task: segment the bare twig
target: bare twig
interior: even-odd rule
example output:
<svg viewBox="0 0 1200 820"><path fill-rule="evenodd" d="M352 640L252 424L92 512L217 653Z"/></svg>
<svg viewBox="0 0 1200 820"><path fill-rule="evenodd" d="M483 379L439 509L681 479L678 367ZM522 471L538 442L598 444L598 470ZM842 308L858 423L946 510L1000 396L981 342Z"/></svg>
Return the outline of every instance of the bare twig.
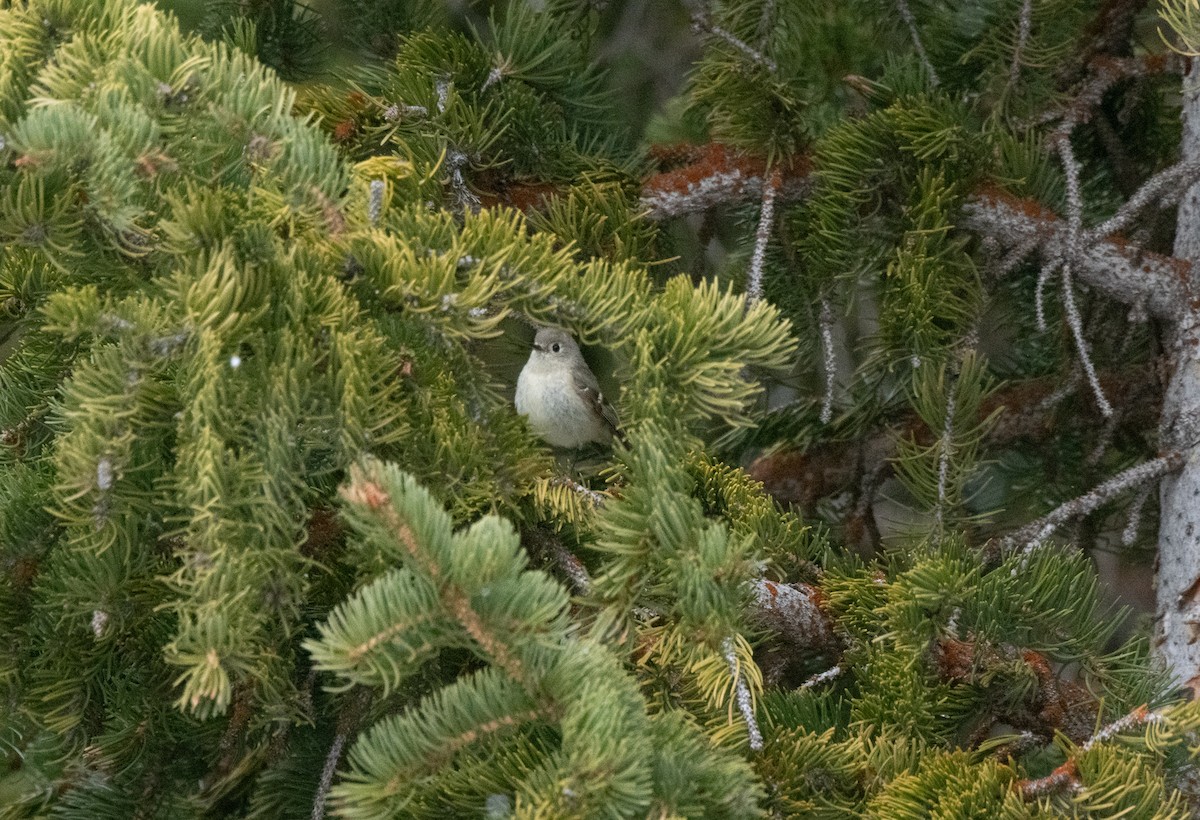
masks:
<svg viewBox="0 0 1200 820"><path fill-rule="evenodd" d="M1020 781L1019 786L1021 796L1029 802L1047 795L1063 791L1075 791L1081 787L1077 762L1080 755L1089 751L1097 745L1108 741L1120 733L1152 723L1160 722L1165 718L1161 713L1152 711L1143 704L1128 714L1105 726L1079 747L1078 751L1045 777Z"/></svg>
<svg viewBox="0 0 1200 820"><path fill-rule="evenodd" d="M1113 408L1103 391L1083 333L1082 322L1074 297L1073 288L1070 272L1070 263L1062 267L1062 298L1066 312L1067 321L1073 336L1083 369L1097 404L1103 416L1107 418L1113 416Z"/></svg>
<svg viewBox="0 0 1200 820"><path fill-rule="evenodd" d="M1000 542L1000 551L1005 552L1019 546L1028 550L1042 543L1063 524L1072 519L1089 514L1113 498L1131 489L1143 486L1181 467L1185 456L1177 450L1123 471L1097 486L1090 491L1063 504L1046 515L1018 529Z"/></svg>
<svg viewBox="0 0 1200 820"><path fill-rule="evenodd" d="M564 545L558 535L548 529L536 526L522 530L522 539L531 554L537 556L543 561L555 564L570 583L576 594L585 595L591 590L592 580L587 568L580 559Z"/></svg>
<svg viewBox="0 0 1200 820"><path fill-rule="evenodd" d="M755 242L748 273L746 288L746 304L747 310L762 298L765 255L773 227L775 199L780 185L781 175L779 168L775 167L772 171L768 182L763 188L758 226L756 231Z"/></svg>
<svg viewBox="0 0 1200 820"><path fill-rule="evenodd" d="M329 792L347 740L355 732L373 697L373 691L367 687L359 687L357 693L353 695L342 710L338 718L335 737L327 754L312 807L311 820L321 820L325 817Z"/></svg>
<svg viewBox="0 0 1200 820"><path fill-rule="evenodd" d="M749 745L752 751L760 751L763 747L763 737L755 717L751 695L744 677L741 673L740 666L734 647L734 641L727 636L722 643L722 653L729 667L730 673L735 681L735 695L737 706L746 724L749 737Z"/></svg>
<svg viewBox="0 0 1200 820"><path fill-rule="evenodd" d="M1088 752L1098 744L1108 741L1118 734L1147 724L1160 722L1164 718L1159 712L1149 711L1144 703L1128 714L1113 721L1098 731L1086 742L1080 748L1080 752Z"/></svg>
<svg viewBox="0 0 1200 820"><path fill-rule="evenodd" d="M437 97L436 105L438 113L444 113L446 108L452 83L448 76L442 76L437 79L435 86Z"/></svg>
<svg viewBox="0 0 1200 820"><path fill-rule="evenodd" d="M827 424L831 421L836 375L836 363L833 339L833 314L831 302L828 297L823 296L820 301L819 325L822 347L825 383L820 418L821 424Z"/></svg>
<svg viewBox="0 0 1200 820"><path fill-rule="evenodd" d="M327 755L322 771L311 814L311 820L324 820L328 796L336 769L341 757L346 738L345 732L339 732L335 737Z"/></svg>
<svg viewBox="0 0 1200 820"><path fill-rule="evenodd" d="M450 174L449 185L459 214L471 213L476 214L480 211L481 202L478 196L467 186L462 170L468 163L468 158L466 154L457 150L452 150L446 154L446 164Z"/></svg>
<svg viewBox="0 0 1200 820"><path fill-rule="evenodd" d="M929 74L931 85L936 88L940 83L938 75L923 45L915 19L908 5L907 0L896 0L897 9L902 19L908 27L915 50L924 67Z"/></svg>
<svg viewBox="0 0 1200 820"><path fill-rule="evenodd" d="M692 14L693 28L699 32L706 32L719 38L747 56L754 62L773 73L778 70L777 63L757 49L744 42L722 27L713 22L707 13L699 11Z"/></svg>
<svg viewBox="0 0 1200 820"><path fill-rule="evenodd" d="M781 175L776 197L794 201L805 197L813 186L808 159L803 154L778 163L769 171L765 158L750 155L720 143L711 143L697 148L690 148L685 166L655 174L643 186L640 203L648 219L658 221L761 197L773 169Z"/></svg>
<svg viewBox="0 0 1200 820"><path fill-rule="evenodd" d="M1113 408L1113 412L1107 416L1098 436L1095 444L1084 461L1086 466L1093 467L1099 465L1112 442L1113 437L1123 418L1119 408Z"/></svg>
<svg viewBox="0 0 1200 820"><path fill-rule="evenodd" d="M1061 159L1066 180L1068 214L1065 252L1061 272L1061 292L1067 320L1084 371L1101 412L1106 417L1110 417L1113 411L1099 383L1083 331L1082 322L1074 296L1071 271L1074 261L1080 257L1082 224L1082 199L1080 179L1080 165L1075 157L1070 138L1074 123L1068 119L1056 134L1055 145ZM1040 318L1044 324L1044 315Z"/></svg>
<svg viewBox="0 0 1200 820"><path fill-rule="evenodd" d="M1179 163L1161 171L1142 184L1138 189L1118 210L1116 214L1087 232L1084 241L1088 243L1104 238L1124 229L1143 208L1156 201L1161 205L1167 205L1175 203L1191 185L1200 180L1200 160L1190 159Z"/></svg>
<svg viewBox="0 0 1200 820"><path fill-rule="evenodd" d="M1191 267L1185 260L1147 252L1123 242L1108 240L1094 243L1081 243L1072 270L1074 275L1119 301L1132 305L1143 302L1147 311L1155 317L1170 321L1178 320L1189 306L1183 281ZM1016 199L995 191L979 193L966 202L961 227L984 236L995 236L1010 244L1019 244L1036 237L1043 258L1067 257L1067 232L1061 219L1032 201Z"/></svg>
<svg viewBox="0 0 1200 820"><path fill-rule="evenodd" d="M1035 316L1037 329L1041 332L1045 332L1048 327L1045 316L1045 300L1044 293L1050 279L1059 267L1060 259L1050 259L1040 269L1035 288Z"/></svg>
<svg viewBox="0 0 1200 820"><path fill-rule="evenodd" d="M382 212L383 198L385 190L385 181L381 178L371 180L369 187L368 214L369 223L373 225L377 223Z"/></svg>
<svg viewBox="0 0 1200 820"><path fill-rule="evenodd" d="M937 503L934 511L935 521L940 529L943 523L950 464L950 452L953 443L956 396L955 385L951 384L947 392L945 418L942 434L939 443L939 454L937 492Z"/></svg>
<svg viewBox="0 0 1200 820"><path fill-rule="evenodd" d="M800 685L799 689L808 689L836 679L844 673L843 667L839 664L834 666L823 672L815 674L806 680Z"/></svg>
<svg viewBox="0 0 1200 820"><path fill-rule="evenodd" d="M1080 378L1080 371L1076 367L1061 385L1044 398L1036 406L1035 411L1041 413L1048 413L1075 391L1078 386Z"/></svg>
<svg viewBox="0 0 1200 820"><path fill-rule="evenodd" d="M991 275L1000 278L1010 273L1037 249L1039 241L1036 237L1030 237L1017 244L1003 257L995 261L990 270ZM987 236L984 241L991 240L999 244L995 237Z"/></svg>
<svg viewBox="0 0 1200 820"><path fill-rule="evenodd" d="M1009 75L1008 88L1015 86L1019 78L1024 51L1029 39L1032 27L1032 0L1024 0L1019 14L1017 40L1015 45Z"/></svg>
<svg viewBox="0 0 1200 820"><path fill-rule="evenodd" d="M1067 790L1076 791L1080 786L1077 764L1073 757L1053 770L1050 774L1040 778L1022 781L1019 785L1021 797L1027 801L1033 801L1045 796Z"/></svg>
<svg viewBox="0 0 1200 820"><path fill-rule="evenodd" d="M589 488L577 481L565 476L556 476L549 481L553 485L565 487L569 489L589 501L594 508L599 509L603 508L607 499L605 495Z"/></svg>
<svg viewBox="0 0 1200 820"><path fill-rule="evenodd" d="M1132 546L1136 541L1141 522L1143 510L1151 494L1151 486L1147 485L1138 493L1130 507L1127 522L1122 534L1122 544L1126 547Z"/></svg>
<svg viewBox="0 0 1200 820"><path fill-rule="evenodd" d="M756 36L758 37L760 50L765 47L772 29L775 16L776 6L775 0L766 0L763 2L759 22L757 27Z"/></svg>

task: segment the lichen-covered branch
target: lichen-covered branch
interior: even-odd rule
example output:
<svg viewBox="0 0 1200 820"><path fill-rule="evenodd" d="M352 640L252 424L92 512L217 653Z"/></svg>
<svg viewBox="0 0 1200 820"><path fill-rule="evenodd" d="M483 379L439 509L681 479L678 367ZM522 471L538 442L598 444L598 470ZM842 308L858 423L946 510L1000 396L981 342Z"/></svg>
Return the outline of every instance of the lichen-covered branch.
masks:
<svg viewBox="0 0 1200 820"><path fill-rule="evenodd" d="M1029 548L1039 545L1063 524L1070 520L1089 514L1120 494L1144 486L1181 467L1185 460L1182 452L1174 451L1124 471L1111 478L1084 494L1068 501L1046 515L1022 527L1002 540L999 547L1002 553L1017 547Z"/></svg>
<svg viewBox="0 0 1200 820"><path fill-rule="evenodd" d="M1018 785L1022 797L1029 802L1050 794L1076 788L1081 785L1078 763L1078 754L1086 753L1098 744L1106 742L1117 735L1163 719L1162 714L1150 710L1144 704L1102 728L1080 746L1077 754L1073 755L1047 775L1041 778L1022 780Z"/></svg>
<svg viewBox="0 0 1200 820"><path fill-rule="evenodd" d="M1036 683L1019 702L1007 703L997 702L990 714L980 716L986 726L991 721L1001 721L1017 728L1029 731L1047 741L1060 733L1077 743L1084 740L1094 727L1099 704L1095 697L1083 683L1059 678L1049 658L1040 652L1011 645L993 645L971 640L943 638L932 647L932 659L939 679L951 685L985 686L997 675L1011 674L1013 665L1024 665Z"/></svg>
<svg viewBox="0 0 1200 820"><path fill-rule="evenodd" d="M1148 252L1117 237L1081 244L1073 271L1082 282L1102 290L1111 297L1130 305L1144 305L1147 312L1160 319L1177 320L1192 303L1187 277L1191 265L1181 259ZM1005 244L1018 245L1035 239L1042 257L1066 256L1068 249L1068 232L1066 223L1056 215L1033 201L1019 199L999 191L989 190L971 197L964 207L962 227L986 237L991 236Z"/></svg>
<svg viewBox="0 0 1200 820"><path fill-rule="evenodd" d="M710 143L687 152L687 164L652 176L643 185L640 203L647 218L657 221L703 211L716 206L734 204L750 199L761 198L767 181L771 174L764 158L756 157L719 143ZM810 165L806 157L800 156L776 169L779 176L778 198L786 201L802 198L811 190Z"/></svg>
<svg viewBox="0 0 1200 820"><path fill-rule="evenodd" d="M827 651L837 648L837 642L832 629L831 621L822 608L823 596L818 588L800 583L787 584L760 579L753 584L755 599L754 613L759 622L775 632L787 642L795 647L820 651Z"/></svg>
<svg viewBox="0 0 1200 820"><path fill-rule="evenodd" d="M1111 297L1130 305L1141 305L1155 318L1177 320L1193 301L1186 277L1191 267L1185 260L1147 251L1118 236L1101 236L1098 231L1083 231L1072 269L1075 278L1087 285L1099 288ZM651 176L643 186L640 203L647 218L658 221L761 198L769 174L765 161L716 142L682 151L686 164ZM998 189L983 189L967 199L959 226L1005 247L1019 248L1021 257L1035 251L1045 259L1068 258L1070 234L1066 221L1035 201L1018 198ZM803 198L812 190L811 167L806 157L798 157L780 168L780 184L776 200L786 202ZM1136 210L1149 195L1136 194L1128 207ZM1190 178L1191 165L1185 165L1177 172L1179 180ZM1163 182L1157 178L1146 184L1156 191ZM1123 224L1126 217L1122 215L1117 224Z"/></svg>
<svg viewBox="0 0 1200 820"><path fill-rule="evenodd" d="M755 236L755 241L746 283L747 309L762 298L766 251L774 224L775 201L781 182L781 174L777 166L771 170L768 181L763 187L758 227Z"/></svg>

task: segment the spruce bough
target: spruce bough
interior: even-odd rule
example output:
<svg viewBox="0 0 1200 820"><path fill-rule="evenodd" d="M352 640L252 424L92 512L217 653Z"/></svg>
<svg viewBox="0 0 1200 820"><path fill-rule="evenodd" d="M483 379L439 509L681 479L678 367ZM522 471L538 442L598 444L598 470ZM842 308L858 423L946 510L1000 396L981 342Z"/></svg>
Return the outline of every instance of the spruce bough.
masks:
<svg viewBox="0 0 1200 820"><path fill-rule="evenodd" d="M1111 352L1076 320L1106 309L1072 290L1080 277L1120 299L1139 299L1137 276L1107 287L1097 259L1126 259L1107 239L1150 194L1118 207L1113 180L1139 172L1071 139L1088 119L1058 88L1091 75L1048 82L1041 71L1087 32L1090 4L1003 4L967 20L915 3L898 29L878 10L767 2L696 6L704 53L679 104L653 128L696 143L661 153L658 174L621 134L588 47L596 16L576 3L515 4L456 28L442 4L415 3L400 16L368 2L353 26L387 20L386 57L344 83L289 87L260 58L299 77L286 27L310 18L281 13L190 36L163 12L124 0L33 0L0 6L0 619L0 741L7 755L0 802L11 817L443 817L1037 816L1078 812L1186 815L1198 706L1181 702L1142 638L1119 644L1085 557L1044 543L1063 521L1113 499L1107 490L989 542L1004 516L981 490L984 471L1011 477L1013 463L988 464L988 448L1013 442L1002 378L1046 378L1067 358L1088 396L1109 395ZM588 347L609 350L627 442L580 472L564 472L510 404L531 324L564 327ZM718 228L743 240L724 268L674 275L660 260L688 241L656 224L694 211L746 217ZM870 539L873 496L888 475L921 517L868 561L851 549ZM761 447L760 477L799 451L807 464L800 515L781 509L736 463ZM1182 468L1176 451L1131 467L1119 417L1093 464L1112 468L1111 494ZM1000 367L985 355L989 321L1036 295ZM803 400L767 413L766 386L786 379ZM1141 308L1170 321L1180 301L1146 297ZM1057 109L1067 137L1027 130ZM1163 141L1123 126L1117 138L1150 147ZM1088 458L1077 441L1055 448L1071 464ZM1151 281L1173 263L1150 255L1143 272ZM1056 392L1028 404L1035 425ZM1137 335L1121 355L1137 358L1149 344ZM1019 509L1021 482L1008 480L1006 500ZM873 48L837 49L851 35ZM1053 275L1063 296L1044 299Z"/></svg>

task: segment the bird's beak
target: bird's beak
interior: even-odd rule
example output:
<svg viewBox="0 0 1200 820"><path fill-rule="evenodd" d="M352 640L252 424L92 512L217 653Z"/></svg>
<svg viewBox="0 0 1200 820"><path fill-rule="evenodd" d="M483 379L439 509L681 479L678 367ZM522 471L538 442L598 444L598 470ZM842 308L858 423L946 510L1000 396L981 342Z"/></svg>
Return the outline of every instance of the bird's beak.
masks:
<svg viewBox="0 0 1200 820"><path fill-rule="evenodd" d="M540 352L545 352L545 348L535 343L532 346L533 349Z"/></svg>

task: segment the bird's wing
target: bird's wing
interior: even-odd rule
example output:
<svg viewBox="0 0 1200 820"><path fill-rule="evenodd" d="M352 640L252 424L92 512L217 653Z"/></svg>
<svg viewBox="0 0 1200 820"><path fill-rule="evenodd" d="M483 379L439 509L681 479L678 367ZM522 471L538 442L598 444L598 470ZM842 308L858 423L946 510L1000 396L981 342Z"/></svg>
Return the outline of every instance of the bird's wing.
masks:
<svg viewBox="0 0 1200 820"><path fill-rule="evenodd" d="M619 434L619 421L615 410L609 402L604 398L594 374L589 370L575 370L574 375L574 384L578 394L593 407L609 426L614 434Z"/></svg>

